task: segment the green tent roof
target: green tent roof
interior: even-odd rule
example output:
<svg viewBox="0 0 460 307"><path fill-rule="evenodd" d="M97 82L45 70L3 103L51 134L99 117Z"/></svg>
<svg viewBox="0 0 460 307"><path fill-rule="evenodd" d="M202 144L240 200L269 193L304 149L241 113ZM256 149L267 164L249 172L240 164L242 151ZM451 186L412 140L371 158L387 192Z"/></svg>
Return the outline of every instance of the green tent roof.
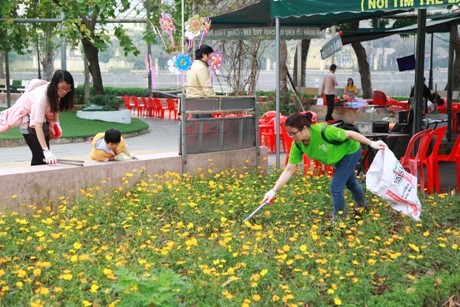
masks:
<svg viewBox="0 0 460 307"><path fill-rule="evenodd" d="M324 28L340 23L374 18L406 11L418 8L427 7L420 4L424 1L413 1L410 6L411 1L406 1L406 6L402 7L395 7L393 3L401 3L397 1L381 0L274 0L261 0L261 1L230 13L212 17L212 25L213 29L229 28L263 26L273 26L275 18L279 17L281 26L296 26L300 25L309 26L318 26ZM448 6L447 0L442 0L442 4L428 6Z"/></svg>

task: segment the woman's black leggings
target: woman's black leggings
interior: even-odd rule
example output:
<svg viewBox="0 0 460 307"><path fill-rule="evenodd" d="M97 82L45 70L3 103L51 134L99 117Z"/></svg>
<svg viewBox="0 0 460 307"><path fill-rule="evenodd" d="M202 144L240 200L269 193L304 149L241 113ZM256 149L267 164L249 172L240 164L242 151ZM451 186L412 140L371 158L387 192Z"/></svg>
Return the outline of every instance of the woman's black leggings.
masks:
<svg viewBox="0 0 460 307"><path fill-rule="evenodd" d="M36 135L32 134L23 134L23 136L32 153L32 157L31 164L32 166L37 165L42 165L47 163L45 162L44 161L44 157L43 150L40 144ZM48 148L49 148L49 137L45 137Z"/></svg>

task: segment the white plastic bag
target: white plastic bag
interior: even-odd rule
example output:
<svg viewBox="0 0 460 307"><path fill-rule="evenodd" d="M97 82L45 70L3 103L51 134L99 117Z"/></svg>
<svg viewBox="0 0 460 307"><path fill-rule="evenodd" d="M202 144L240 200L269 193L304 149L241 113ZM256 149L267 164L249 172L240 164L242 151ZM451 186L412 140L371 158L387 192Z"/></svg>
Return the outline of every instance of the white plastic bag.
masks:
<svg viewBox="0 0 460 307"><path fill-rule="evenodd" d="M384 150L379 150L374 159L366 175L366 186L369 191L376 195L381 197L389 202L394 209L403 213L411 217L416 221L420 221L421 205L417 193L417 178L405 170L389 148L386 146Z"/></svg>
<svg viewBox="0 0 460 307"><path fill-rule="evenodd" d="M317 102L316 105L324 105L324 103L323 98L317 98Z"/></svg>

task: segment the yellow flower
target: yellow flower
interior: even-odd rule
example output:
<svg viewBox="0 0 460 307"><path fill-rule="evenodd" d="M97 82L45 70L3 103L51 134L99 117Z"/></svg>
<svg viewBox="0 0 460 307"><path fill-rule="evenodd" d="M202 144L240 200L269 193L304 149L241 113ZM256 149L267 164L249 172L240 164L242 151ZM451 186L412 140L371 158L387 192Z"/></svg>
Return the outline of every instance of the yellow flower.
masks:
<svg viewBox="0 0 460 307"><path fill-rule="evenodd" d="M40 288L38 292L40 294L45 295L49 293L49 289L47 288Z"/></svg>
<svg viewBox="0 0 460 307"><path fill-rule="evenodd" d="M88 307L94 305L92 303L86 300L83 300L83 306Z"/></svg>
<svg viewBox="0 0 460 307"><path fill-rule="evenodd" d="M65 280L69 280L68 281L72 280L73 276L71 273L63 273L65 274L61 274L59 277L59 279Z"/></svg>
<svg viewBox="0 0 460 307"><path fill-rule="evenodd" d="M280 297L277 295L273 295L272 298L273 303L274 302L279 301Z"/></svg>
<svg viewBox="0 0 460 307"><path fill-rule="evenodd" d="M76 250L79 250L82 246L82 244L78 242L76 242L73 244L73 248Z"/></svg>
<svg viewBox="0 0 460 307"><path fill-rule="evenodd" d="M40 270L42 269L36 268L33 270L33 275L36 276L40 276L42 271Z"/></svg>
<svg viewBox="0 0 460 307"><path fill-rule="evenodd" d="M376 260L374 259L369 259L368 261L369 265L374 265L376 262Z"/></svg>
<svg viewBox="0 0 460 307"><path fill-rule="evenodd" d="M334 304L337 305L341 305L342 303L341 299L339 297L335 297L334 300Z"/></svg>
<svg viewBox="0 0 460 307"><path fill-rule="evenodd" d="M452 244L451 247L452 249L457 250L458 249L458 245L456 244Z"/></svg>
<svg viewBox="0 0 460 307"><path fill-rule="evenodd" d="M17 276L20 278L24 278L26 275L26 271L24 270L20 270L16 271Z"/></svg>
<svg viewBox="0 0 460 307"><path fill-rule="evenodd" d="M99 287L97 284L92 284L90 290L91 293L96 293L98 291Z"/></svg>
<svg viewBox="0 0 460 307"><path fill-rule="evenodd" d="M233 296L228 290L224 290L222 294L223 294L223 296L227 299L232 299L233 297Z"/></svg>
<svg viewBox="0 0 460 307"><path fill-rule="evenodd" d="M5 275L5 271L2 269L0 269L0 277L4 276Z"/></svg>
<svg viewBox="0 0 460 307"><path fill-rule="evenodd" d="M262 277L266 275L268 271L267 269L263 269L260 273L260 274Z"/></svg>
<svg viewBox="0 0 460 307"><path fill-rule="evenodd" d="M256 294L254 295L253 295L252 299L255 303L256 302L260 301L261 298L260 295Z"/></svg>

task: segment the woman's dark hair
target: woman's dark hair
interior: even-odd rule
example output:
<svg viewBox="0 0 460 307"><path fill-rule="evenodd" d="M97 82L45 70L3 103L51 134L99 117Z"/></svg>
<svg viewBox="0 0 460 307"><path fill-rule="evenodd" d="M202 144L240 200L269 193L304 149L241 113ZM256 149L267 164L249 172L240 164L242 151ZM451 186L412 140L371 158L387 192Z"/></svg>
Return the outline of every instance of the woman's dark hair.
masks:
<svg viewBox="0 0 460 307"><path fill-rule="evenodd" d="M285 126L287 127L291 127L299 129L297 130L302 130L305 126L308 128L310 127L312 120L312 114L309 112L305 112L305 114L297 113L291 115L286 119Z"/></svg>
<svg viewBox="0 0 460 307"><path fill-rule="evenodd" d="M105 132L104 139L106 143L113 143L117 144L120 143L121 139L121 132L118 130L114 128L110 128Z"/></svg>
<svg viewBox="0 0 460 307"><path fill-rule="evenodd" d="M350 79L353 86L354 84L354 82L352 78L348 78L347 83L348 86L348 81L350 81Z"/></svg>
<svg viewBox="0 0 460 307"><path fill-rule="evenodd" d="M68 71L64 70L57 70L53 75L47 90L47 96L49 100L50 104L51 111L56 113L56 112L68 110L73 108L74 92L74 81L72 75ZM70 90L64 97L59 100L58 91L58 85L61 81L70 84Z"/></svg>
<svg viewBox="0 0 460 307"><path fill-rule="evenodd" d="M214 52L212 47L211 47L207 45L203 45L201 46L195 50L195 58L197 59L201 59L203 58L203 54L208 54L208 55Z"/></svg>
<svg viewBox="0 0 460 307"><path fill-rule="evenodd" d="M336 71L337 67L337 65L336 64L332 64L330 67L330 71Z"/></svg>

